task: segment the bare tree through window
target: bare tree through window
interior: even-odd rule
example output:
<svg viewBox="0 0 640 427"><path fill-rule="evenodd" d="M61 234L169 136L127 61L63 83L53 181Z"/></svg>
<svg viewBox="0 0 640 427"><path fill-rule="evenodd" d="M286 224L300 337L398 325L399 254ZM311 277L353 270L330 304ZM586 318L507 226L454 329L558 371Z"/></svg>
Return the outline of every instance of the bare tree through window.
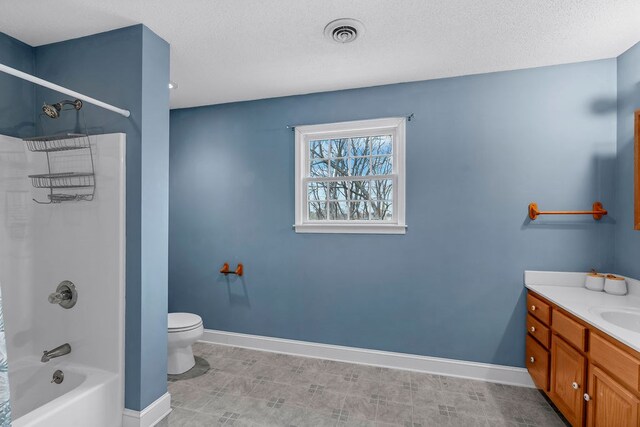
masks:
<svg viewBox="0 0 640 427"><path fill-rule="evenodd" d="M373 220L380 221L393 220L393 180L390 176L393 172L392 135L378 135L361 137L313 140L309 142L309 180L307 184L308 206L308 216L310 220L324 220L345 221L349 220L366 221Z"/></svg>

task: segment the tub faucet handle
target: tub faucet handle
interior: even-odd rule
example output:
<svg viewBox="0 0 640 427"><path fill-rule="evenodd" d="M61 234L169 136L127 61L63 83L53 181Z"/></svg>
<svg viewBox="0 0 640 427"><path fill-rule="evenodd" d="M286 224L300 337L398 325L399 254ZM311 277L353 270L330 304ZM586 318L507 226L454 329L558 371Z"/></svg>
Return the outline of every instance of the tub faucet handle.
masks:
<svg viewBox="0 0 640 427"><path fill-rule="evenodd" d="M71 298L71 292L69 291L64 291L60 292L55 292L49 295L48 300L51 304L59 304L64 301L66 300L70 300Z"/></svg>
<svg viewBox="0 0 640 427"><path fill-rule="evenodd" d="M76 304L77 300L77 292L75 286L72 282L68 281L63 281L57 286L56 291L50 294L48 298L49 303L53 304L57 304L66 309L72 308Z"/></svg>

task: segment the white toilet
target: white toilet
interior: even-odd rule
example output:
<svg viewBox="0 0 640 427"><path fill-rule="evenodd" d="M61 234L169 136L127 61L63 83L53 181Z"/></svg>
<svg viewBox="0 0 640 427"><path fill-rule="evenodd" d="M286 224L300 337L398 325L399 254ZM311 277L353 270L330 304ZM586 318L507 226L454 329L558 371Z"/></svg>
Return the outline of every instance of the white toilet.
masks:
<svg viewBox="0 0 640 427"><path fill-rule="evenodd" d="M193 368L195 364L192 348L192 344L201 338L204 332L202 320L200 316L189 313L169 313L168 318L168 355L167 366L168 374L181 374Z"/></svg>

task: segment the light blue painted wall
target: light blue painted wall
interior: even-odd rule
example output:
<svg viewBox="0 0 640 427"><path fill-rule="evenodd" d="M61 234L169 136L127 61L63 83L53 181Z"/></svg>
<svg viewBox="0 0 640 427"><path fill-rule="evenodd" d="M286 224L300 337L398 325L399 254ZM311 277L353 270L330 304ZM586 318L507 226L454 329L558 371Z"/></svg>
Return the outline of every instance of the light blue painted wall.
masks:
<svg viewBox="0 0 640 427"><path fill-rule="evenodd" d="M136 410L142 409L166 392L167 233L168 129L168 98L169 46L143 25L131 27L35 48L35 62L38 76L131 111L131 117L127 118L88 104L82 110L91 133L125 132L127 136L127 179L126 304L125 407ZM41 133L52 134L64 131L82 130L75 114L67 113L57 120L45 120ZM37 88L37 115L43 102L57 102L65 96L43 88Z"/></svg>
<svg viewBox="0 0 640 427"><path fill-rule="evenodd" d="M4 73L0 73L0 134L17 137L28 137L34 135L35 127L33 111L35 107L35 89L34 85ZM32 47L0 32L0 63L31 74L35 71L34 53Z"/></svg>
<svg viewBox="0 0 640 427"><path fill-rule="evenodd" d="M544 209L577 209L589 207L596 199L613 208L613 173L616 145L616 59L335 92L177 110L171 111L169 311L186 311L202 315L206 328L259 335L518 366L523 366L525 313L523 279L524 269L567 270L609 269L613 264L613 223L609 217L598 223L586 217L527 219L527 204L534 200ZM407 125L407 234L403 236L295 234L291 229L294 222L294 135L285 125L320 123L400 115L415 112L415 120ZM245 263L246 277L228 282L216 272L225 261Z"/></svg>
<svg viewBox="0 0 640 427"><path fill-rule="evenodd" d="M616 201L615 256L615 271L620 274L640 279L640 231L634 230L633 222L634 212L634 111L640 108L640 42L618 57L617 66L618 101L617 106L618 125L617 132L617 162L615 174L616 182Z"/></svg>
<svg viewBox="0 0 640 427"><path fill-rule="evenodd" d="M142 204L141 231L142 235L141 262L141 345L141 408L145 407L167 391L166 367L167 363L168 261L169 139L169 92L168 88L170 64L170 45L143 26L142 79Z"/></svg>

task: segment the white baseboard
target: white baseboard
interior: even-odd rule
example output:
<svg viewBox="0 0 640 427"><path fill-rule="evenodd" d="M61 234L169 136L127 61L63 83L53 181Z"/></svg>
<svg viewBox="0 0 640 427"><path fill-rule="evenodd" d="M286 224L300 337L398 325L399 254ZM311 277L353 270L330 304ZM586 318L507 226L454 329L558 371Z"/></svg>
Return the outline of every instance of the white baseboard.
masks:
<svg viewBox="0 0 640 427"><path fill-rule="evenodd" d="M125 409L123 413L123 427L152 427L159 423L163 419L171 412L171 395L167 392L155 401L141 411L136 411L128 409Z"/></svg>
<svg viewBox="0 0 640 427"><path fill-rule="evenodd" d="M421 372L527 387L535 387L526 369L514 367L425 356L340 346L236 333L205 329L202 341L210 343L248 348L263 351L283 353L300 356L333 360Z"/></svg>

